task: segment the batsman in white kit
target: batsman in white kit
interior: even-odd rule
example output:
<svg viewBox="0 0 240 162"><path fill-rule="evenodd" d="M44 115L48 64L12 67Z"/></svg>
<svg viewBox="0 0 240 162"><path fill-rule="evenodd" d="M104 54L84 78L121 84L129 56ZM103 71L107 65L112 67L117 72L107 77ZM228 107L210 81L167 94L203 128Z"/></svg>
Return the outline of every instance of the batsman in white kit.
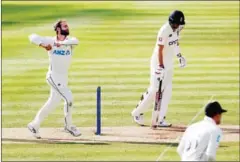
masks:
<svg viewBox="0 0 240 162"><path fill-rule="evenodd" d="M150 85L147 91L142 95L141 99L135 109L131 113L136 123L142 126L144 125L143 114L151 105L155 97L155 107L159 109L157 110L154 108L152 119L152 128L161 127L171 127L172 124L166 122L165 118L170 100L172 95L172 87L173 65L173 58L175 54L180 61L180 67L186 67L186 62L185 58L181 55L179 45L179 35L185 24L185 19L184 15L182 11L175 10L170 14L169 19L160 29L158 33L157 39L151 60L150 67Z"/></svg>
<svg viewBox="0 0 240 162"><path fill-rule="evenodd" d="M38 112L33 121L28 124L28 128L36 138L41 138L39 131L40 125L44 119L48 116L49 113L55 109L62 99L64 102L64 119L65 125L64 130L74 136L78 136L81 135L80 131L75 127L77 126L72 125L72 116L73 98L71 90L68 87L68 70L70 66L73 52L73 47L79 44L78 38L68 36L69 34L69 28L67 22L64 20L60 20L54 25L54 29L57 35L53 37L46 37L40 36L36 34L32 34L29 36L30 42L47 50L49 58L49 66L48 71L46 76L46 80L50 88L50 95L47 101Z"/></svg>
<svg viewBox="0 0 240 162"><path fill-rule="evenodd" d="M206 106L205 111L205 116L204 120L201 121L194 124L193 124L187 128L181 140L177 149L177 151L180 156L182 161L215 161L216 159L216 151L219 146L220 141L222 137L222 131L218 126L221 122L222 113L227 112L227 110L222 109L221 105L216 101L215 102L211 102Z"/></svg>

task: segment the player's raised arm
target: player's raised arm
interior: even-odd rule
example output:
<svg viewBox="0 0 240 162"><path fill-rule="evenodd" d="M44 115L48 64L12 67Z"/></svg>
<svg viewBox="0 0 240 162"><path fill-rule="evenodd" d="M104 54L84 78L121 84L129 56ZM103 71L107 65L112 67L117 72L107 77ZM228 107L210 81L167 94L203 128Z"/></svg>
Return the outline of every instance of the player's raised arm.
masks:
<svg viewBox="0 0 240 162"><path fill-rule="evenodd" d="M41 47L45 48L47 51L52 49L52 45L54 42L51 37L46 37L40 36L36 34L33 34L29 35L29 38L30 42Z"/></svg>
<svg viewBox="0 0 240 162"><path fill-rule="evenodd" d="M60 44L67 45L78 45L79 44L79 40L75 37L71 37L61 42Z"/></svg>
<svg viewBox="0 0 240 162"><path fill-rule="evenodd" d="M29 35L29 38L30 42L39 46L41 44L48 45L49 44L53 44L54 41L53 41L51 37L44 37L36 34L33 34Z"/></svg>

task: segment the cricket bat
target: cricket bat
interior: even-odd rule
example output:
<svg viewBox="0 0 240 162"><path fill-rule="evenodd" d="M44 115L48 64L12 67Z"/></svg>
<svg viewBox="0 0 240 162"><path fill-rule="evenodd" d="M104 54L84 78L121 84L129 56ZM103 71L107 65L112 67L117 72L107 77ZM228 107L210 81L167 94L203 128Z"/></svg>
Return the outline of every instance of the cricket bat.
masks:
<svg viewBox="0 0 240 162"><path fill-rule="evenodd" d="M152 128L157 128L159 115L160 114L160 110L162 95L162 90L161 92L162 84L162 78L159 82L159 88L157 93L156 94L154 108L152 114Z"/></svg>

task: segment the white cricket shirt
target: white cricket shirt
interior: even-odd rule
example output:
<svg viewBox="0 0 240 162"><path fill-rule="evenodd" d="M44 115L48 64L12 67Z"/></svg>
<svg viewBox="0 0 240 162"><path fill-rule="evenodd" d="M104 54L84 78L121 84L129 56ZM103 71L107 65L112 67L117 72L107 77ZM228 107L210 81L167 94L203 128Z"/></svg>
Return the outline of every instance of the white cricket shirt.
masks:
<svg viewBox="0 0 240 162"><path fill-rule="evenodd" d="M183 161L208 161L211 156L211 159L215 159L216 155L216 151L219 145L220 140L222 136L222 132L221 130L216 124L213 120L213 119L206 116L203 121L201 121L192 125L187 128L181 140L177 149L177 151L181 157L182 162Z"/></svg>
<svg viewBox="0 0 240 162"><path fill-rule="evenodd" d="M181 29L180 28L176 29L173 33L173 30L170 25L169 22L166 22L160 29L158 33L156 42L152 57L151 58L151 66L154 70L155 71L151 71L154 73L159 64L158 54L159 50L159 45L164 45L163 52L163 60L164 66L166 70L171 70L173 67L173 59L174 55L178 54L179 52L178 39L179 41L179 34Z"/></svg>
<svg viewBox="0 0 240 162"><path fill-rule="evenodd" d="M52 48L49 52L48 50L49 62L49 66L47 76L50 75L55 75L63 77L67 77L68 73L68 70L70 66L73 52L73 45L77 45L79 41L74 37L65 37L67 38L63 41L58 41L56 36L54 37L43 37L36 34L32 34L29 36L30 42L31 42L37 45L43 44L46 45L50 44L52 47ZM56 43L65 44L58 47L56 45Z"/></svg>

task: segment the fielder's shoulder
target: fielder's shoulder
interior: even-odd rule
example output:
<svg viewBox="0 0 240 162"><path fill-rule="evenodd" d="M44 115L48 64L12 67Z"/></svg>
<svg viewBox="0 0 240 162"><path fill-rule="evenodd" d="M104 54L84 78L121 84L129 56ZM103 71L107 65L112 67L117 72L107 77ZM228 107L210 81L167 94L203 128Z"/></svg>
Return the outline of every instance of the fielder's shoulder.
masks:
<svg viewBox="0 0 240 162"><path fill-rule="evenodd" d="M221 135L222 133L222 129L220 127L216 126L217 127L213 128L213 131L216 132L216 133Z"/></svg>

